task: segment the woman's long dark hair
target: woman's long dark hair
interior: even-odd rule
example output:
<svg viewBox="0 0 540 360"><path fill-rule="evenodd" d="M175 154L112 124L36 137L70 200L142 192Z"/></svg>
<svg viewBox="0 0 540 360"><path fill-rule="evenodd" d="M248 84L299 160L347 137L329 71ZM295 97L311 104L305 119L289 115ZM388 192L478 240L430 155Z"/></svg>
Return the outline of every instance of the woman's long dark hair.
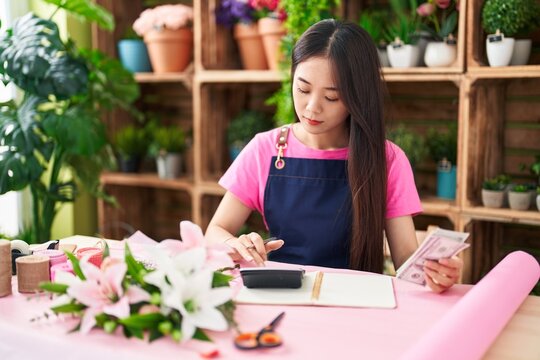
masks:
<svg viewBox="0 0 540 360"><path fill-rule="evenodd" d="M350 244L349 267L354 269L381 273L383 269L383 236L386 208L386 186L387 180L384 115L383 111L386 89L382 77L376 47L367 32L356 24L329 19L313 24L300 38L293 49L291 70L293 80L297 65L313 57L328 58L332 64L334 77L340 98L349 112L349 142L348 175L352 198L352 223Z"/></svg>

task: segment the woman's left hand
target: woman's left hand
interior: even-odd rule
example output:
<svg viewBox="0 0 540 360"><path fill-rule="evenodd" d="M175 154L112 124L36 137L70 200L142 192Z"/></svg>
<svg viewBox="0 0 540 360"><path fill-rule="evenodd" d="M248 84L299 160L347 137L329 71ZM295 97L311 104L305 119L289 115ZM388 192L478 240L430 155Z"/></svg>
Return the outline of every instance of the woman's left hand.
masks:
<svg viewBox="0 0 540 360"><path fill-rule="evenodd" d="M463 267L463 262L459 257L455 256L453 257L439 260L438 262L429 260L425 262L424 266L425 278L428 286L436 293L442 293L459 281Z"/></svg>

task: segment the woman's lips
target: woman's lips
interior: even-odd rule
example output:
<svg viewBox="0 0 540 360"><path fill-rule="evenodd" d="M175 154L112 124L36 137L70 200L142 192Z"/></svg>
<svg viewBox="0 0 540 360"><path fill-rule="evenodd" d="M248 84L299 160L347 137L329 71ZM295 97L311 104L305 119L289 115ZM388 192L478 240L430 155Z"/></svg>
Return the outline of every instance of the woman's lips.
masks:
<svg viewBox="0 0 540 360"><path fill-rule="evenodd" d="M305 119L309 125L316 126L322 124L322 121L312 120L314 119L305 118Z"/></svg>

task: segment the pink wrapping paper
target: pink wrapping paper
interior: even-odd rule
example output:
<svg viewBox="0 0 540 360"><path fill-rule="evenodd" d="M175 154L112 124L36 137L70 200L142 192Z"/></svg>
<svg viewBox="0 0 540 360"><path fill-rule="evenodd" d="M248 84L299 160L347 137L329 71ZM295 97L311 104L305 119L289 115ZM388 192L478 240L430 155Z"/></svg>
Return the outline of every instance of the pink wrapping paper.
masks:
<svg viewBox="0 0 540 360"><path fill-rule="evenodd" d="M453 307L445 315L432 329L409 349L402 358L414 360L431 359L480 359L486 352L540 278L540 267L535 258L525 252L517 251L508 255Z"/></svg>

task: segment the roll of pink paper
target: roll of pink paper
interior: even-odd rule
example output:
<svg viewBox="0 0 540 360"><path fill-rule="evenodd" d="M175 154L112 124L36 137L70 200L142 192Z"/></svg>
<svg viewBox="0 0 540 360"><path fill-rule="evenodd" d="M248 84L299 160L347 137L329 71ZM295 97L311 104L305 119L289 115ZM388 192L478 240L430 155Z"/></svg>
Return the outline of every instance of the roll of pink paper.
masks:
<svg viewBox="0 0 540 360"><path fill-rule="evenodd" d="M427 359L480 359L486 352L515 312L538 281L540 277L540 266L534 257L524 252L518 251L508 255L462 298L454 307L450 309L442 319L435 324L433 328L405 353L402 359L420 360Z"/></svg>
<svg viewBox="0 0 540 360"><path fill-rule="evenodd" d="M54 282L55 281L56 273L60 271L68 272L74 274L73 267L71 263L69 262L63 262L50 267L50 277L52 282Z"/></svg>

